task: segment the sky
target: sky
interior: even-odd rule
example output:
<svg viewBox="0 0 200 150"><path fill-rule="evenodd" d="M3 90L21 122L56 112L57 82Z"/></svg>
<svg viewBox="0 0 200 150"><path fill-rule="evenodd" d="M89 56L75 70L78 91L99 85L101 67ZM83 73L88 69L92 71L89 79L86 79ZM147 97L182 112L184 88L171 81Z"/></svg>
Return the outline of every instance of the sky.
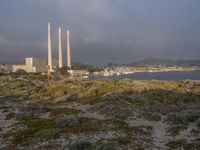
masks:
<svg viewBox="0 0 200 150"><path fill-rule="evenodd" d="M53 56L56 60L58 56L58 26L62 28L63 55L64 62L66 59L66 32L69 28L71 35L71 53L73 62L79 62L87 64L106 64L112 62L122 64L137 61L148 57L152 57L170 59L200 59L200 0L0 0L0 62L19 61L23 61L25 57L47 57L47 25L50 21L52 32L52 40Z"/></svg>

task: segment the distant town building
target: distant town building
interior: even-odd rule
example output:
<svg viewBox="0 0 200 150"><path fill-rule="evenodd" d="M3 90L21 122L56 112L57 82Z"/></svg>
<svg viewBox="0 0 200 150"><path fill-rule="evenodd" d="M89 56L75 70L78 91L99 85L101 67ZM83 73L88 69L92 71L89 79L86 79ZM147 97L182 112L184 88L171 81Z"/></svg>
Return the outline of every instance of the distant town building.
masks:
<svg viewBox="0 0 200 150"><path fill-rule="evenodd" d="M26 58L25 61L25 65L14 65L12 66L13 70L13 72L15 72L19 69L22 69L29 73L45 72L47 72L47 60L44 58L30 57L32 58Z"/></svg>
<svg viewBox="0 0 200 150"><path fill-rule="evenodd" d="M70 74L70 76L75 77L79 77L88 76L89 74L89 72L85 70L68 70L68 71Z"/></svg>
<svg viewBox="0 0 200 150"><path fill-rule="evenodd" d="M0 64L0 73L5 74L10 74L12 71L12 66L10 65L4 64Z"/></svg>

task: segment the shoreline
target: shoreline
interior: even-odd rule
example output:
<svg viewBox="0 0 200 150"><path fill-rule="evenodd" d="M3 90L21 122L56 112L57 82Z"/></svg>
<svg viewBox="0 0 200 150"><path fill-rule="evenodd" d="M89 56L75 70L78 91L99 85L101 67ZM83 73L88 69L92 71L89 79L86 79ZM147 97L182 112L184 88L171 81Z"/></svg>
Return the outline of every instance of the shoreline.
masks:
<svg viewBox="0 0 200 150"><path fill-rule="evenodd" d="M154 80L153 76L154 77L155 75L155 79L158 80L165 80L166 77L166 80L188 80L186 79L193 80L200 80L200 77L198 77L198 74L200 74L200 70L193 70L191 71L168 71L162 72L164 71L152 72L136 72L128 74L121 74L119 75L115 74L107 76L103 75L93 75L88 77L88 79L92 79L91 80L104 78L113 79L117 78L118 79L122 79L126 78L140 80ZM177 74L177 76L175 79L174 75ZM195 77L193 77L193 74L195 74ZM132 78L135 76L136 76L136 78ZM138 75L142 75L143 76L138 76ZM191 74L191 75L188 74L192 73Z"/></svg>

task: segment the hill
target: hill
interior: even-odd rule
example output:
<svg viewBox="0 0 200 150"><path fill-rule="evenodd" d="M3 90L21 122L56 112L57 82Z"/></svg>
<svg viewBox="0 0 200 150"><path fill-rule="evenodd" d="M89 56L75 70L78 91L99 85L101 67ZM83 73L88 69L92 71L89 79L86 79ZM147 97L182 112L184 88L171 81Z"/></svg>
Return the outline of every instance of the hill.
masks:
<svg viewBox="0 0 200 150"><path fill-rule="evenodd" d="M200 64L200 60L170 60L166 59L152 58L148 58L137 62L130 63L129 65L132 66L134 65L135 66L143 66L158 65L174 66L186 66L184 67L193 66L198 66L199 68Z"/></svg>

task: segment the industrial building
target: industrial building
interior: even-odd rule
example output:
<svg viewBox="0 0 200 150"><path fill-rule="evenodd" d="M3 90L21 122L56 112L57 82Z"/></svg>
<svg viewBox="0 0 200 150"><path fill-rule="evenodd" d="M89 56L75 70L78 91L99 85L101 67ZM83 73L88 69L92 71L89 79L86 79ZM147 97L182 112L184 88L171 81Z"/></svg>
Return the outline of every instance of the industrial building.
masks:
<svg viewBox="0 0 200 150"><path fill-rule="evenodd" d="M50 76L52 72L54 72L55 71L57 66L60 68L64 67L63 66L63 56L62 43L62 39L61 28L59 27L58 46L58 52L59 52L58 56L58 60L53 59L52 49L51 30L51 26L49 22L48 25L48 59L43 58L39 58L35 57L25 58L25 64L23 65L14 65L12 66L13 72L15 72L19 69L22 69L29 73L35 73L39 72L43 73L48 72L48 76ZM68 70L71 76L84 76L89 74L90 73L85 70L71 70L72 67L71 64L71 58L70 39L70 33L68 29L67 31L67 53L67 66L70 70Z"/></svg>
<svg viewBox="0 0 200 150"><path fill-rule="evenodd" d="M47 60L44 58L30 57L32 58L26 58L25 61L25 65L14 65L12 66L13 70L13 72L15 72L19 69L22 69L29 73L45 72L47 72Z"/></svg>
<svg viewBox="0 0 200 150"><path fill-rule="evenodd" d="M51 26L49 22L48 25L48 69L49 73L53 72L54 71L53 68L53 62L52 47L51 32ZM58 43L59 45L58 50L59 54L57 55L59 56L58 61L58 67L61 68L63 67L63 62L62 58L63 60L62 39L61 29L59 26ZM71 69L71 56L70 41L70 33L68 29L67 32L67 67Z"/></svg>
<svg viewBox="0 0 200 150"><path fill-rule="evenodd" d="M71 55L70 38L70 33L68 29L67 31L67 66L70 70L68 70L68 74L69 72L72 77L85 76L86 76L90 73L88 71L84 70L71 70L72 69L71 60ZM53 64L52 57L53 57L52 54L52 49L51 32L51 26L49 22L48 25L48 71L49 77L52 71L53 73L53 67L52 62ZM59 33L58 36L58 57L59 55L58 60L58 67L61 68L63 67L63 62L62 58L63 60L62 39L61 29L59 26L58 33Z"/></svg>

